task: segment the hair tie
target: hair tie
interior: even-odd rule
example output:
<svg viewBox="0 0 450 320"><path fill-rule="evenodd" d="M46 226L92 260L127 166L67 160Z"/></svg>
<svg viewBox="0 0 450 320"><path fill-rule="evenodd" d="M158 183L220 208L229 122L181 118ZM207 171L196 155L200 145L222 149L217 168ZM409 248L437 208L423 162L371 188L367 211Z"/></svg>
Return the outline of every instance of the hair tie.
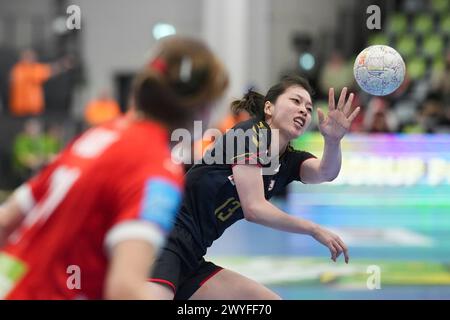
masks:
<svg viewBox="0 0 450 320"><path fill-rule="evenodd" d="M159 72L161 74L165 74L167 70L167 65L165 61L163 59L159 58L155 58L149 65L151 69L152 69Z"/></svg>

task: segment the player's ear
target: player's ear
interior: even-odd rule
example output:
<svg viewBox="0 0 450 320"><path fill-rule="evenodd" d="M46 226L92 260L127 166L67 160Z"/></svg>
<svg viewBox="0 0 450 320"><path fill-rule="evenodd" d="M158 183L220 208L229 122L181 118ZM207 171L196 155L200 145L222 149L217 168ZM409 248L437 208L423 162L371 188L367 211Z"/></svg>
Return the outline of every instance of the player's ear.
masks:
<svg viewBox="0 0 450 320"><path fill-rule="evenodd" d="M264 107L264 111L265 115L270 116L272 116L273 112L274 106L270 101L266 101Z"/></svg>

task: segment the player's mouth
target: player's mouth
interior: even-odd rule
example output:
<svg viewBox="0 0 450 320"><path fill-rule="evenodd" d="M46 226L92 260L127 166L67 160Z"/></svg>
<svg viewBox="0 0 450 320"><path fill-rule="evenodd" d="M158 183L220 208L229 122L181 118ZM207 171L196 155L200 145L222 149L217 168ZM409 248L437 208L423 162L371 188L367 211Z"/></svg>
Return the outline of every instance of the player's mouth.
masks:
<svg viewBox="0 0 450 320"><path fill-rule="evenodd" d="M296 126L300 129L303 128L303 127L305 123L305 119L302 117L296 117L295 119L294 117L294 122Z"/></svg>

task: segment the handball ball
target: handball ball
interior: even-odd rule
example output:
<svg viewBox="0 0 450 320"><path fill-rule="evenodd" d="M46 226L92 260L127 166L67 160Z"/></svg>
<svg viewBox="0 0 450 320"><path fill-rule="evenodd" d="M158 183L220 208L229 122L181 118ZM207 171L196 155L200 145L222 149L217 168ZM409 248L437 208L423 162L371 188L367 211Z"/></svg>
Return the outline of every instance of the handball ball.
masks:
<svg viewBox="0 0 450 320"><path fill-rule="evenodd" d="M403 82L405 75L405 64L399 53L394 49L385 45L374 45L363 50L357 57L354 64L354 76L359 86L366 92L372 95L379 96L385 96L395 91Z"/></svg>

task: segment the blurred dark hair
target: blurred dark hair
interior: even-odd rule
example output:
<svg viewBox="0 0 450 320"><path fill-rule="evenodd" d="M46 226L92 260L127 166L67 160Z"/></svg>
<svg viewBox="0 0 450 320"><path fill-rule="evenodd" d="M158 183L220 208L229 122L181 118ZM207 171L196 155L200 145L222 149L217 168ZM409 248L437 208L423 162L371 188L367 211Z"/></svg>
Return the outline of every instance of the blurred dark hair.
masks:
<svg viewBox="0 0 450 320"><path fill-rule="evenodd" d="M242 99L233 101L231 104L231 109L233 113L237 113L240 111L247 111L251 116L261 120L265 119L264 107L266 100L274 104L279 96L283 94L288 88L295 86L299 86L306 90L312 97L313 91L308 81L304 78L294 75L287 75L282 78L280 82L270 88L265 96L251 89L246 93Z"/></svg>
<svg viewBox="0 0 450 320"><path fill-rule="evenodd" d="M204 43L198 40L176 36L166 38L160 42L154 53L150 62L135 78L133 86L133 96L136 109L148 117L164 123L170 128L184 127L193 120L198 112L211 106L212 102L220 97L228 85L228 76L223 65Z"/></svg>

